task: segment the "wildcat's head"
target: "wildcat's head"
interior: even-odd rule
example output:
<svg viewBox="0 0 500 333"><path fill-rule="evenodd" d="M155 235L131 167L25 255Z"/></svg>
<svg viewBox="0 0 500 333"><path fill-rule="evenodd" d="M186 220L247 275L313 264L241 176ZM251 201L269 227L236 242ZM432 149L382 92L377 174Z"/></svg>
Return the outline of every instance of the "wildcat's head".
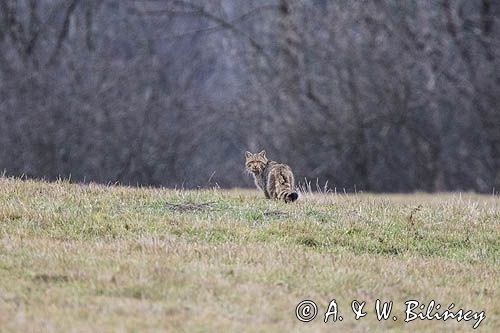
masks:
<svg viewBox="0 0 500 333"><path fill-rule="evenodd" d="M268 159L267 159L265 150L264 150L256 154L253 154L247 151L245 154L246 158L246 169L250 172L254 174L259 174L263 171L266 166L268 162Z"/></svg>

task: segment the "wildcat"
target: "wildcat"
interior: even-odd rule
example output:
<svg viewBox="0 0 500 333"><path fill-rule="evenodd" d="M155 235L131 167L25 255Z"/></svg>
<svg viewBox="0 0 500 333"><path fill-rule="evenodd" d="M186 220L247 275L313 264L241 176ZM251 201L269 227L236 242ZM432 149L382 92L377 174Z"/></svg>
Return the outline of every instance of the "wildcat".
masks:
<svg viewBox="0 0 500 333"><path fill-rule="evenodd" d="M264 150L259 153L253 154L247 151L245 154L246 158L246 169L253 174L256 186L263 191L266 198L273 199L283 200L285 203L292 202L298 199L298 194L295 190L294 183L294 177L291 169L288 165L279 163L274 161L268 160L266 156L266 152Z"/></svg>

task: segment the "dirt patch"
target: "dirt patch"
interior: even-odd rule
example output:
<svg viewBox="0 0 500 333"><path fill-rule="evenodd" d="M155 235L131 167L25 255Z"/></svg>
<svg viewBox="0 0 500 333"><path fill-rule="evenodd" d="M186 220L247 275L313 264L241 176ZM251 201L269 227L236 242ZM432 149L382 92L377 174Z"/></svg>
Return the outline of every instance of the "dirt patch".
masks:
<svg viewBox="0 0 500 333"><path fill-rule="evenodd" d="M215 206L216 202L191 203L168 203L168 202L164 204L170 209L179 212L196 212L211 211L215 210Z"/></svg>
<svg viewBox="0 0 500 333"><path fill-rule="evenodd" d="M33 280L48 283L68 282L72 279L68 276L66 275L52 274L37 274L33 276Z"/></svg>
<svg viewBox="0 0 500 333"><path fill-rule="evenodd" d="M267 211L263 212L263 215L266 217L270 217L285 218L289 217L289 214L285 212L277 210L270 210L272 211Z"/></svg>

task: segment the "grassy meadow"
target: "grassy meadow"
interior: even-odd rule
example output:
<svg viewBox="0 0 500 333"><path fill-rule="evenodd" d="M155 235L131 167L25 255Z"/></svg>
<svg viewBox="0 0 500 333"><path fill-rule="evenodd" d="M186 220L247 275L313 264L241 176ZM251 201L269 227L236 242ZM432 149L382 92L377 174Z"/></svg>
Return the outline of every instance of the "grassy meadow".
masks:
<svg viewBox="0 0 500 333"><path fill-rule="evenodd" d="M0 177L0 331L59 331L267 332L330 332L339 330L356 331L472 331L473 322L415 320L409 323L404 322L405 301L412 299L427 303L433 299L445 308L451 303L464 310L485 311L485 318L476 331L492 332L500 327L500 197L492 195L460 194L420 194L398 195L304 193L296 203L288 204L266 200L255 190L202 190L194 191L73 184L63 181L53 183L19 180ZM295 318L295 306L304 299L314 300L319 310L317 317L310 323L301 322ZM373 310L376 299L395 302L392 314L399 320L378 321ZM336 299L343 321L323 323L323 315L331 299ZM366 317L356 321L351 308L351 300L366 301Z"/></svg>

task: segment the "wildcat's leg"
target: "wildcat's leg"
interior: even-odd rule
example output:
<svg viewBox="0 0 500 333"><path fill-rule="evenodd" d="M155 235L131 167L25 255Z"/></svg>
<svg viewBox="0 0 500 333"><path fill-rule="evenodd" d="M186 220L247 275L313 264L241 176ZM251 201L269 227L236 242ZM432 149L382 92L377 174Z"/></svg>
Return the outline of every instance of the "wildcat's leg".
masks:
<svg viewBox="0 0 500 333"><path fill-rule="evenodd" d="M275 174L273 170L271 170L268 175L266 186L266 187L268 194L268 198L270 198L274 199L277 197L276 194L276 178Z"/></svg>

